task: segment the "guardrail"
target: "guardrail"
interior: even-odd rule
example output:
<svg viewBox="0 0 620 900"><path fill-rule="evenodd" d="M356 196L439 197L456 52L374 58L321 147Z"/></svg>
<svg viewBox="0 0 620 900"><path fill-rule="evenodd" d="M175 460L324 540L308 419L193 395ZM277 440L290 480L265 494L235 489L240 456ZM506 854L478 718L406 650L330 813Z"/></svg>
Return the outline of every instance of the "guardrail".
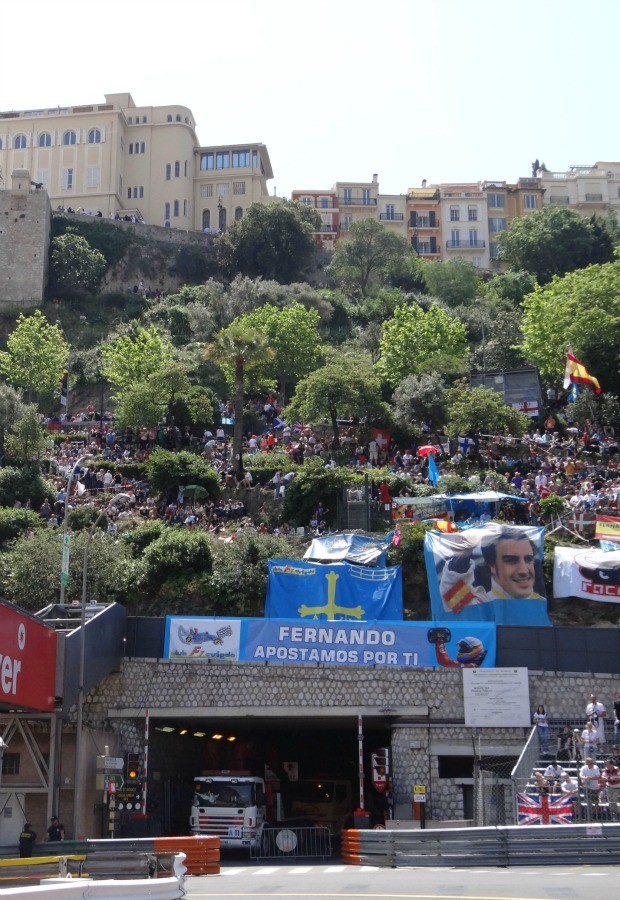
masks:
<svg viewBox="0 0 620 900"><path fill-rule="evenodd" d="M444 865L464 867L488 865L492 866L603 865L620 864L620 824L594 824L586 825L505 826L494 828L473 828L441 830L400 830L392 831L349 829L342 833L342 860L348 864L391 867Z"/></svg>
<svg viewBox="0 0 620 900"><path fill-rule="evenodd" d="M315 858L326 859L331 857L331 830L326 826L267 826L263 827L259 844L250 850L250 856L254 859L279 858Z"/></svg>

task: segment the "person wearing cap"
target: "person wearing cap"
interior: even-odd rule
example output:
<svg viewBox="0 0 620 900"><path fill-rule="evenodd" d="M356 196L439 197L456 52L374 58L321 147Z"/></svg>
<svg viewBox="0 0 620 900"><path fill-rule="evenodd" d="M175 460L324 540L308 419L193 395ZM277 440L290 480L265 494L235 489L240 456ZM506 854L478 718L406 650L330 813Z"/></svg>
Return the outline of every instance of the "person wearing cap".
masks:
<svg viewBox="0 0 620 900"><path fill-rule="evenodd" d="M51 816L51 823L47 830L48 835L47 840L48 842L63 841L65 838L65 829L63 824L59 820L57 816Z"/></svg>
<svg viewBox="0 0 620 900"><path fill-rule="evenodd" d="M22 831L19 837L19 849L20 857L32 857L33 847L37 837L36 833L28 821L26 822Z"/></svg>

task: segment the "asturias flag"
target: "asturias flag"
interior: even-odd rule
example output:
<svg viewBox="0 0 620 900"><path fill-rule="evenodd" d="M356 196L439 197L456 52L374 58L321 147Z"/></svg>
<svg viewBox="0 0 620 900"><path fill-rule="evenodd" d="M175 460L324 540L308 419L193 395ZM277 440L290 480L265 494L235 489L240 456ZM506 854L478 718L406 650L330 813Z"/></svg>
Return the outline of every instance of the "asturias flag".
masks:
<svg viewBox="0 0 620 900"><path fill-rule="evenodd" d="M589 373L584 364L573 355L572 350L568 350L567 357L564 381L564 389L569 388L573 384L584 384L593 388L597 394L601 392L600 384L596 378Z"/></svg>

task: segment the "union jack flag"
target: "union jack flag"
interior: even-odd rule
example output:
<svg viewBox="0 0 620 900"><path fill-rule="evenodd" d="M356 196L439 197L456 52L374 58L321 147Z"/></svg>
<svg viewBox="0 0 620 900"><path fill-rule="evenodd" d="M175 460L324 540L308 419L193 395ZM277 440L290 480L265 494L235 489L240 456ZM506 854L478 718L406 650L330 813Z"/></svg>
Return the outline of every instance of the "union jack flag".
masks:
<svg viewBox="0 0 620 900"><path fill-rule="evenodd" d="M517 793L518 825L570 824L573 820L572 799L570 795L559 794L543 795L534 795Z"/></svg>

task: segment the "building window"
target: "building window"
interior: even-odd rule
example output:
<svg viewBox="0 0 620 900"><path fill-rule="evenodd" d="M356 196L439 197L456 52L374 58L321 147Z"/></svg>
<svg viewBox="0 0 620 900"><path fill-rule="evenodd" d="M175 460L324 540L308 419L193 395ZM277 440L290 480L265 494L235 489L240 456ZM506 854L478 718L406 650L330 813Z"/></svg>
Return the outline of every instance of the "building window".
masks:
<svg viewBox="0 0 620 900"><path fill-rule="evenodd" d="M350 203L352 198L352 192L350 188L344 188L343 193L343 201L346 203Z"/></svg>
<svg viewBox="0 0 620 900"><path fill-rule="evenodd" d="M216 168L219 169L230 168L230 153L227 151L223 151L216 154Z"/></svg>
<svg viewBox="0 0 620 900"><path fill-rule="evenodd" d="M203 198L209 198L213 196L213 184L202 184L200 187L200 196Z"/></svg>
<svg viewBox="0 0 620 900"><path fill-rule="evenodd" d="M482 257L478 256L472 256L472 265L477 268L480 268L482 265Z"/></svg>
<svg viewBox="0 0 620 900"><path fill-rule="evenodd" d="M133 155L133 143L130 143L129 146L129 155Z"/></svg>
<svg viewBox="0 0 620 900"><path fill-rule="evenodd" d="M173 120L172 116L173 115L169 114L167 116L167 122L172 122ZM166 218L169 218L169 216L166 216Z"/></svg>
<svg viewBox="0 0 620 900"><path fill-rule="evenodd" d="M387 220L394 220L395 214L395 208L393 204L387 204L385 208L385 215Z"/></svg>
<svg viewBox="0 0 620 900"><path fill-rule="evenodd" d="M174 166L174 174L175 178L181 177L180 176L180 163L179 161L175 161Z"/></svg>
<svg viewBox="0 0 620 900"><path fill-rule="evenodd" d="M144 198L144 187L142 186L140 186L139 191L139 198L142 199Z"/></svg>
<svg viewBox="0 0 620 900"><path fill-rule="evenodd" d="M166 201L165 206L165 211L164 216L165 220L169 220L170 218L170 203Z"/></svg>
<svg viewBox="0 0 620 900"><path fill-rule="evenodd" d="M450 221L460 221L460 208L457 206L450 206Z"/></svg>
<svg viewBox="0 0 620 900"><path fill-rule="evenodd" d="M489 245L490 258L494 260L499 259L499 244L497 243L490 242Z"/></svg>
<svg viewBox="0 0 620 900"><path fill-rule="evenodd" d="M62 174L61 185L63 190L71 190L73 187L73 168L66 168L62 170Z"/></svg>
<svg viewBox="0 0 620 900"><path fill-rule="evenodd" d="M370 205L371 203L371 199L370 190L368 189L362 189L362 201L363 205Z"/></svg>
<svg viewBox="0 0 620 900"><path fill-rule="evenodd" d="M524 209L537 209L537 195L533 194L524 194Z"/></svg>
<svg viewBox="0 0 620 900"><path fill-rule="evenodd" d="M478 239L478 229L469 229L469 238L470 246L476 246Z"/></svg>
<svg viewBox="0 0 620 900"><path fill-rule="evenodd" d="M1 136L0 138L0 150L4 149L3 148L3 142Z"/></svg>
<svg viewBox="0 0 620 900"><path fill-rule="evenodd" d="M101 132L98 128L93 128L88 132L88 136L87 140L89 144L96 144L101 143Z"/></svg>
<svg viewBox="0 0 620 900"><path fill-rule="evenodd" d="M217 185L217 192L220 197L229 195L229 183L221 183Z"/></svg>
<svg viewBox="0 0 620 900"><path fill-rule="evenodd" d="M171 164L166 164L166 172L165 176L166 180L170 180L171 178Z"/></svg>
<svg viewBox="0 0 620 900"><path fill-rule="evenodd" d="M141 142L140 145L140 153L144 154L145 152L145 142Z"/></svg>
<svg viewBox="0 0 620 900"><path fill-rule="evenodd" d="M181 116L180 114L176 114L175 119L176 122L180 122L182 121Z"/></svg>
<svg viewBox="0 0 620 900"><path fill-rule="evenodd" d="M204 209L202 213L202 226L203 230L210 229L210 209Z"/></svg>
<svg viewBox="0 0 620 900"><path fill-rule="evenodd" d="M468 221L478 221L478 210L476 206L468 206Z"/></svg>
<svg viewBox="0 0 620 900"><path fill-rule="evenodd" d="M138 190L137 186L134 186L133 189L133 199L137 199L138 194Z"/></svg>
<svg viewBox="0 0 620 900"><path fill-rule="evenodd" d="M87 166L86 171L86 187L90 189L95 189L99 187L99 166Z"/></svg>
<svg viewBox="0 0 620 900"><path fill-rule="evenodd" d="M127 199L131 199L131 196L132 190L130 186L127 190Z"/></svg>
<svg viewBox="0 0 620 900"><path fill-rule="evenodd" d="M249 167L250 165L250 150L243 150L241 151L233 151L232 156L232 168Z"/></svg>
<svg viewBox="0 0 620 900"><path fill-rule="evenodd" d="M13 145L15 149L26 149L27 145L27 140L25 134L20 134L15 136Z"/></svg>
<svg viewBox="0 0 620 900"><path fill-rule="evenodd" d="M67 146L76 144L76 132L72 130L66 130L63 135L63 145Z"/></svg>
<svg viewBox="0 0 620 900"><path fill-rule="evenodd" d="M460 231L457 229L451 229L451 237L450 239L453 247L458 247L460 244Z"/></svg>
<svg viewBox="0 0 620 900"><path fill-rule="evenodd" d="M39 135L38 140L38 147L51 147L52 141L50 133L44 132Z"/></svg>
<svg viewBox="0 0 620 900"><path fill-rule="evenodd" d="M501 232L506 230L507 221L505 218L497 217L489 217L489 231L493 233Z"/></svg>
<svg viewBox="0 0 620 900"><path fill-rule="evenodd" d="M179 201L175 199L173 207L173 216L178 218L179 214Z"/></svg>
<svg viewBox="0 0 620 900"><path fill-rule="evenodd" d="M505 194L501 193L488 193L487 198L488 206L495 208L505 208Z"/></svg>
<svg viewBox="0 0 620 900"><path fill-rule="evenodd" d="M128 124L132 124L133 120L131 116L129 116L128 119Z"/></svg>
<svg viewBox="0 0 620 900"><path fill-rule="evenodd" d="M145 115L143 115L142 119L142 123L146 124L147 122L147 116Z"/></svg>
<svg viewBox="0 0 620 900"><path fill-rule="evenodd" d="M210 170L214 169L214 155L211 151L207 153L202 153L200 159L200 170Z"/></svg>
<svg viewBox="0 0 620 900"><path fill-rule="evenodd" d="M186 159L184 162L184 177L187 177L188 173L188 162Z"/></svg>
<svg viewBox="0 0 620 900"><path fill-rule="evenodd" d="M320 199L320 204L321 208L330 208L330 202L329 198L325 197Z"/></svg>
<svg viewBox="0 0 620 900"><path fill-rule="evenodd" d="M48 172L45 168L41 170L37 170L36 179L37 183L41 184L46 188L48 184ZM0 142L0 150L2 148Z"/></svg>
<svg viewBox="0 0 620 900"><path fill-rule="evenodd" d="M20 753L10 753L5 751L2 760L2 775L20 775Z"/></svg>
<svg viewBox="0 0 620 900"><path fill-rule="evenodd" d="M237 221L241 220L243 215L243 211L242 207L237 207L236 206L234 215L235 221Z"/></svg>
<svg viewBox="0 0 620 900"><path fill-rule="evenodd" d="M431 251L430 240L424 239L419 239L417 246L417 252L422 255L423 254L430 254Z"/></svg>
<svg viewBox="0 0 620 900"><path fill-rule="evenodd" d="M233 195L245 195L245 182L233 182Z"/></svg>
<svg viewBox="0 0 620 900"><path fill-rule="evenodd" d="M352 223L352 215L345 215L342 219L341 229L344 231L349 231Z"/></svg>

